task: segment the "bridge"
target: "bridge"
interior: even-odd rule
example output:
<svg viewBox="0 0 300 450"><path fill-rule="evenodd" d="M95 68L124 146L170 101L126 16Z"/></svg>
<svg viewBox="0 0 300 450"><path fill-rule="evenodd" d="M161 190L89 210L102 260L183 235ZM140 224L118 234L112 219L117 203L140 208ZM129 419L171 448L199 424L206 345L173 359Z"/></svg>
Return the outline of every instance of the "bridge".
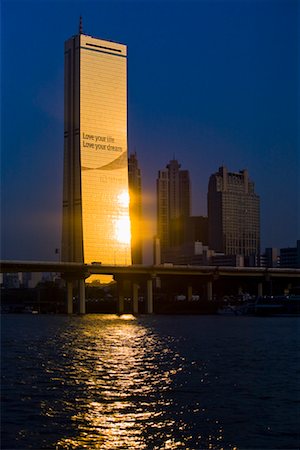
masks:
<svg viewBox="0 0 300 450"><path fill-rule="evenodd" d="M35 272L59 272L66 283L67 297L67 311L70 315L73 311L73 289L75 282L78 282L79 291L79 312L85 315L85 279L94 274L103 275L111 275L118 284L118 305L120 314L124 311L124 281L131 282L133 305L133 313L138 313L138 299L139 287L142 282L146 283L147 300L146 313L153 313L153 284L159 285L161 280L167 280L169 284L179 282L186 290L188 299L192 298L193 286L198 283L205 287L207 301L213 299L214 286L220 280L234 282L238 285L240 281L246 281L256 285L256 293L259 297L264 294L263 289L265 285L280 280L281 288L286 292L300 284L300 269L294 268L237 267L177 265L170 264L154 265L103 265L99 263L88 264L68 262L22 261L13 261L1 260L0 265L0 273Z"/></svg>

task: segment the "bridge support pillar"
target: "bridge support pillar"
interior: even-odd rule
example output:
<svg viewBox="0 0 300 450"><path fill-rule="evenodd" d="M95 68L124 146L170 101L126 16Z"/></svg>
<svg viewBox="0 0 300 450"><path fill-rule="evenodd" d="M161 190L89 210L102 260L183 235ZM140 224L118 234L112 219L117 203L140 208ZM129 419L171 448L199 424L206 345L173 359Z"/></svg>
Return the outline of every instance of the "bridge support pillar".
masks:
<svg viewBox="0 0 300 450"><path fill-rule="evenodd" d="M192 300L192 292L193 294L192 286L190 285L188 285L187 292L187 297L188 301Z"/></svg>
<svg viewBox="0 0 300 450"><path fill-rule="evenodd" d="M257 288L257 294L260 298L263 294L263 286L262 282L259 282Z"/></svg>
<svg viewBox="0 0 300 450"><path fill-rule="evenodd" d="M147 282L147 308L146 313L151 314L153 313L153 281L152 279L148 279Z"/></svg>
<svg viewBox="0 0 300 450"><path fill-rule="evenodd" d="M85 280L83 279L79 279L78 282L79 303L79 314L83 314L82 315L86 314L86 310L85 293Z"/></svg>
<svg viewBox="0 0 300 450"><path fill-rule="evenodd" d="M139 285L137 283L133 283L132 289L133 293L133 315L138 314L138 297Z"/></svg>
<svg viewBox="0 0 300 450"><path fill-rule="evenodd" d="M67 298L67 314L73 314L73 281L71 280L66 280Z"/></svg>
<svg viewBox="0 0 300 450"><path fill-rule="evenodd" d="M211 280L207 282L207 299L208 301L212 301L213 297L212 282Z"/></svg>

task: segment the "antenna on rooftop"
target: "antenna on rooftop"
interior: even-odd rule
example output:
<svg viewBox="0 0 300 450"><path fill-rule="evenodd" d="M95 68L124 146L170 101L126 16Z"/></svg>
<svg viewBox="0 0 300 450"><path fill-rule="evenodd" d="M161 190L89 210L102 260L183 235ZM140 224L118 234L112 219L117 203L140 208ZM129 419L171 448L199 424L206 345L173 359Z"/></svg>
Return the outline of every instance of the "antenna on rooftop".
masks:
<svg viewBox="0 0 300 450"><path fill-rule="evenodd" d="M80 16L79 27L79 34L83 34L82 20L82 16Z"/></svg>

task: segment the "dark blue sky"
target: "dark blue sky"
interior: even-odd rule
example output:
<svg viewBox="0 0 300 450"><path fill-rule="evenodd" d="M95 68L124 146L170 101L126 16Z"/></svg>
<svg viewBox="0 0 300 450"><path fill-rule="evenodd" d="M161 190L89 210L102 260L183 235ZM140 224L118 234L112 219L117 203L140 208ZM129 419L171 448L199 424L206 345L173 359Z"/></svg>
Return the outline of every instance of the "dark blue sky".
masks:
<svg viewBox="0 0 300 450"><path fill-rule="evenodd" d="M129 151L136 150L142 171L145 215L149 217L155 213L155 183L157 174L174 156L191 175L193 214L207 214L206 196L209 176L223 164L232 172L247 168L261 199L261 223L262 249L267 246L279 247L293 246L300 237L299 222L299 22L299 2L289 0L241 1L108 1L1 1L1 165L2 169L1 258L18 259L55 259L54 249L60 245L63 161L63 87L64 41L78 32L79 15L83 15L83 29L86 34L128 44L128 111ZM156 231L153 224L148 230L149 237Z"/></svg>

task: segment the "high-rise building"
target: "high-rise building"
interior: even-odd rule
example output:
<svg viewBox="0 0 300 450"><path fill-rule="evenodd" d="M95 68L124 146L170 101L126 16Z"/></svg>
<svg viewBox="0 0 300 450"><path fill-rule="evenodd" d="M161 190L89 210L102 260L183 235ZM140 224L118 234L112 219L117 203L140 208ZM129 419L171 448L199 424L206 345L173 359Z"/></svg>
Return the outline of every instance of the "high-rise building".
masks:
<svg viewBox="0 0 300 450"><path fill-rule="evenodd" d="M254 190L254 184L249 178L247 170L243 170L237 173L229 172L226 167L222 166L217 173L211 175L208 188L208 216L209 244L210 248L218 252L222 252L228 255L238 255L251 256L259 255L260 251L260 202L259 197Z"/></svg>
<svg viewBox="0 0 300 450"><path fill-rule="evenodd" d="M142 264L143 260L143 255L142 246L143 242L142 233L143 228L142 223L142 194L141 175L141 171L139 167L136 152L130 154L128 161L129 190L130 201L130 205L129 209L130 213L131 231L131 242L132 264Z"/></svg>
<svg viewBox="0 0 300 450"><path fill-rule="evenodd" d="M177 160L173 159L169 163L164 170L158 171L157 186L157 236L160 240L161 252L161 262L165 262L165 257L167 251L175 247L180 246L184 241L184 237L186 226L186 222L190 214L190 183L189 172L186 170L180 170L180 165Z"/></svg>
<svg viewBox="0 0 300 450"><path fill-rule="evenodd" d="M87 263L100 262L107 264L131 264L127 143L127 49L126 45L85 35L80 28L79 33L65 42L65 104L64 159L63 224L62 247L62 260Z"/></svg>

